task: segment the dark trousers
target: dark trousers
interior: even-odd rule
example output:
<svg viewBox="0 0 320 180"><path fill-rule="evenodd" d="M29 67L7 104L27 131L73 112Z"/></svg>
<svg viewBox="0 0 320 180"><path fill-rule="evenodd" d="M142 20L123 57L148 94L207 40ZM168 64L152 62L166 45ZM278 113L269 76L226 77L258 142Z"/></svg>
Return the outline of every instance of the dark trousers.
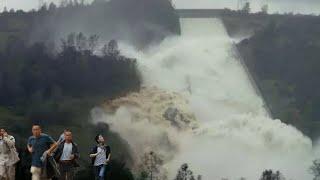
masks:
<svg viewBox="0 0 320 180"><path fill-rule="evenodd" d="M106 169L106 165L101 165L97 166L94 166L94 170L95 180L103 180L105 179Z"/></svg>
<svg viewBox="0 0 320 180"><path fill-rule="evenodd" d="M61 176L60 174L59 180L73 180L75 173L75 168L74 168L72 163L70 162L60 162L59 165Z"/></svg>

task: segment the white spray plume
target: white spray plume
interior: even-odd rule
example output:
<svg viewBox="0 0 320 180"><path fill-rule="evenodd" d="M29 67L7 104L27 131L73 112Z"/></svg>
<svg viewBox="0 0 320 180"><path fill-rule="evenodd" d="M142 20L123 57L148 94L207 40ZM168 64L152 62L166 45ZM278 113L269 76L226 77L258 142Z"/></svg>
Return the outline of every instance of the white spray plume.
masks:
<svg viewBox="0 0 320 180"><path fill-rule="evenodd" d="M141 100L139 107L129 103L120 107L113 115L103 112L93 111L93 120L108 122L113 130L119 133L131 146L137 159L142 155L138 152L143 152L150 148L164 156L165 163L162 167L168 170L169 179L173 179L179 166L183 163L188 163L196 174L201 174L204 180L212 180L224 178L237 179L244 177L248 180L258 180L263 170L268 169L280 170L288 179L299 180L305 180L312 179L308 170L314 156L311 140L293 127L284 124L279 120L272 120L266 114L261 98L257 96L244 70L238 61L232 54L232 43L221 21L217 19L181 19L182 37L170 37L158 46L150 48L148 52L138 52L126 45L120 44L123 53L128 56L137 58L145 87L156 87L169 93L174 92L182 95L177 99L186 98L190 111L195 115L200 127L192 131L180 130L154 120L160 117L164 110L163 106L175 105L180 101L175 98L157 98L152 102L145 103L149 97L152 98L158 95L146 96L144 91L139 95L133 95L126 99L130 103L130 98L136 98L133 102ZM143 110L148 108L148 112L140 112ZM171 97L170 95L158 96L161 97Z"/></svg>

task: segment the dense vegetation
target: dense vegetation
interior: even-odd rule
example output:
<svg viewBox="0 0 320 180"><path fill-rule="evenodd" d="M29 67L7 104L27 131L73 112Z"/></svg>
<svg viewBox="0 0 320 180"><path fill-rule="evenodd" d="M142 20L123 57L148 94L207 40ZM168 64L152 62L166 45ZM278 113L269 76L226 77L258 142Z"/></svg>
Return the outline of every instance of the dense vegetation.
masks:
<svg viewBox="0 0 320 180"><path fill-rule="evenodd" d="M24 12L20 10L15 12L10 10L5 12L0 15L0 49L3 48L5 40L12 34L24 39L29 43L40 42L45 42L51 49L54 48L52 42L59 42L60 38L64 37L73 32L82 32L86 34L95 34L99 35L101 39L106 40L116 39L119 41L125 41L139 48L142 48L149 44L158 42L170 34L176 34L180 32L179 20L169 0L113 0L109 1L101 0L96 0L91 4L85 4L75 0L62 0L60 5L50 4L44 4L42 8L38 11Z"/></svg>
<svg viewBox="0 0 320 180"><path fill-rule="evenodd" d="M92 51L81 46L86 46L86 37L80 33L77 37L84 38L75 44L75 39L68 38L68 43L63 45L61 53L55 54L51 54L49 50L42 44L38 43L27 47L23 41L15 38L10 39L4 52L0 54L0 105L8 108L31 119L46 119L46 124L54 124L65 123L70 111L64 108L64 100L71 101L78 98L105 96L111 98L118 94L132 90L137 90L140 85L139 76L136 69L136 60L123 57L118 54L116 49L112 48L114 40L110 43L108 49L103 48L103 56L95 56ZM73 124L73 121L67 121L68 123Z"/></svg>
<svg viewBox="0 0 320 180"><path fill-rule="evenodd" d="M81 139L80 149L86 153L94 142L92 138L98 132L94 126L90 124L88 120L90 109L104 100L118 96L129 91L134 91L139 90L140 84L140 78L136 68L136 60L127 58L120 56L116 46L116 42L112 41L107 45L102 48L101 56L94 55L88 44L94 45L97 40L96 36L87 37L80 33L76 35L72 34L64 41L61 52L57 54L51 54L44 44L37 43L30 46L26 46L24 41L11 37L5 48L4 52L0 53L0 109L1 127L5 127L15 135L18 141L18 147L25 150L25 140L29 135L31 124L35 122L40 124L47 129L50 134L59 135L66 126L74 131L76 140ZM111 133L106 126L104 133L112 137L111 144L121 150L115 153L116 157L127 150L126 144L116 135ZM125 162L131 162L128 156ZM129 156L128 152L123 155ZM84 155L84 160L88 158Z"/></svg>
<svg viewBox="0 0 320 180"><path fill-rule="evenodd" d="M114 0L110 1L96 0L91 5L76 0L72 1L67 0L58 5L45 3L41 9L28 12L11 10L0 13L0 126L7 128L9 132L17 138L17 146L23 159L18 167L19 179L28 179L30 162L28 158L29 154L25 152L26 139L30 134L31 124L35 122L42 124L45 132L57 138L66 127L70 128L74 134L75 141L79 143L82 154L81 162L82 166L76 179L90 179L91 170L88 166L89 159L86 154L94 143L93 137L98 133L102 133L108 137L111 147L117 150L113 152L112 168L109 174L111 179L133 179L133 176L128 168L132 161L127 143L118 135L109 130L107 124L92 125L89 121L91 109L105 100L121 96L131 91L137 91L140 87L140 79L136 66L136 60L121 56L121 54L117 49L117 41L124 41L138 48L142 48L149 44L159 42L168 35L179 33L179 21L170 2L166 0Z"/></svg>
<svg viewBox="0 0 320 180"><path fill-rule="evenodd" d="M256 81L266 99L275 118L279 118L285 122L296 126L306 134L313 138L317 138L319 135L318 130L320 127L319 119L320 115L318 108L320 104L320 87L318 84L318 78L320 74L320 64L319 60L320 54L320 24L320 17L312 16L304 16L300 15L294 16L285 16L279 21L270 20L265 27L256 32L254 36L241 42L238 46L247 64L256 78Z"/></svg>

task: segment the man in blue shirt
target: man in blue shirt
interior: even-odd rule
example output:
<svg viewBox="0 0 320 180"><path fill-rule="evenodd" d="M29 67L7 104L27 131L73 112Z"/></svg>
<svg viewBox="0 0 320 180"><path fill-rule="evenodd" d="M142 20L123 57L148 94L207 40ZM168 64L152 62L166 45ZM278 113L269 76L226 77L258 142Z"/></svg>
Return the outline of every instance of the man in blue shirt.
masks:
<svg viewBox="0 0 320 180"><path fill-rule="evenodd" d="M49 136L45 134L43 134L40 125L33 125L32 128L32 132L33 136L29 137L27 146L28 150L32 155L32 159L31 168L30 172L32 173L32 180L40 180L47 179L46 175L44 172L45 169L42 157L45 157L47 155L51 155L52 152L56 149L57 145L57 143Z"/></svg>

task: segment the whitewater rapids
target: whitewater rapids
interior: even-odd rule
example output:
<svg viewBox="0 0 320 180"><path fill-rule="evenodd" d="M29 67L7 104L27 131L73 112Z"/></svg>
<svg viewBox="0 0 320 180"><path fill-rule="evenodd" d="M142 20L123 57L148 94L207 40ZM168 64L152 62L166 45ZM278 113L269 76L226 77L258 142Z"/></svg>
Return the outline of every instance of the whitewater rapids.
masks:
<svg viewBox="0 0 320 180"><path fill-rule="evenodd" d="M249 180L257 180L265 169L280 170L287 179L298 180L308 180L312 178L308 170L314 157L312 142L294 127L284 124L279 120L273 120L268 117L261 98L257 95L244 69L234 55L232 41L228 36L220 19L186 18L181 20L182 35L168 38L159 45L152 47L146 52L138 52L126 44L120 44L121 50L124 55L137 58L141 74L142 73L144 89L139 93L131 94L116 101L117 104L112 113L106 106L103 111L96 109L92 111L93 120L107 122L113 131L118 132L122 138L126 139L132 148L137 161L146 152L153 150L163 159L161 173L166 173L159 179L173 179L179 166L183 163L188 163L195 174L201 174L204 180L218 180L225 178L236 180L243 177ZM176 107L181 116L188 115L193 125L186 124L186 128L176 128L162 118L168 106Z"/></svg>

